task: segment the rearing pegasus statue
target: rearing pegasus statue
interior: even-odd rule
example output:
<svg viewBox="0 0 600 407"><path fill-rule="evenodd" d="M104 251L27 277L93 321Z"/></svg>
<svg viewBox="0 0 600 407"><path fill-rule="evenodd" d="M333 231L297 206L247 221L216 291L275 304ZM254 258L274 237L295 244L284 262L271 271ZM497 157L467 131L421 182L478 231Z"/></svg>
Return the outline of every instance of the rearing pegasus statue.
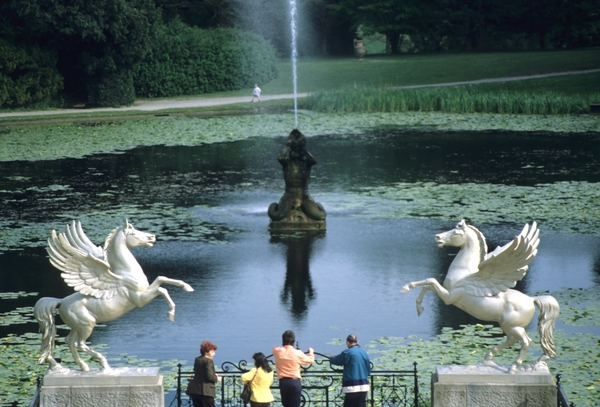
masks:
<svg viewBox="0 0 600 407"><path fill-rule="evenodd" d="M182 281L159 276L151 285L141 267L129 249L135 247L152 247L156 240L155 236L135 229L129 222L113 230L107 238L103 248L92 243L82 230L80 222L74 222L66 227L66 233L57 234L53 229L47 250L52 264L62 272L61 276L68 285L74 288L76 292L62 299L47 297L41 298L34 307L34 314L39 324L42 335L41 354L38 363L49 362L51 370L60 369L60 365L52 356L56 331L54 312L57 308L64 323L72 329L65 339L75 360L80 366L82 371L90 371L88 364L79 357L78 350L87 353L98 360L104 369L110 368L106 359L103 355L87 346L86 341L90 336L96 324L114 320L137 307L143 307L161 294L169 304L168 318L173 322L175 314L175 304L170 297L168 291L160 284L170 284L178 286L189 292L194 291L190 285Z"/></svg>
<svg viewBox="0 0 600 407"><path fill-rule="evenodd" d="M553 335L554 324L559 314L559 305L553 296L541 296L531 297L511 288L525 276L529 263L536 257L539 240L539 231L534 221L530 229L527 223L522 232L507 244L488 253L485 238L479 230L462 220L452 230L436 235L435 240L440 248L447 245L459 247L460 251L452 262L442 286L433 278L409 283L400 290L405 293L416 287L424 287L416 300L418 316L424 311L421 302L426 292L431 289L448 305L454 305L480 320L498 322L506 337L506 341L490 349L485 356L484 363L490 363L494 354L518 342L521 342L521 349L516 360L507 371L513 375L522 363L526 353L532 341L525 330L533 318L536 305L539 309L538 328L543 355L538 360L542 361L556 356Z"/></svg>

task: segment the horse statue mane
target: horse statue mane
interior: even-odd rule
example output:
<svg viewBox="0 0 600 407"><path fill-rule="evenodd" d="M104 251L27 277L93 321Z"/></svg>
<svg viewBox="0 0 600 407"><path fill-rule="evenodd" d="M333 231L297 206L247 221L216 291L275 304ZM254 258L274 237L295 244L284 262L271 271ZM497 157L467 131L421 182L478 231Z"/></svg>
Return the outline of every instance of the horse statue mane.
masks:
<svg viewBox="0 0 600 407"><path fill-rule="evenodd" d="M465 221L463 219L462 222L465 222L465 225L476 233L477 236L479 241L480 251L480 257L481 261L484 260L484 259L487 254L488 248L487 243L485 237L482 232L478 230L475 226L469 225L467 225Z"/></svg>
<svg viewBox="0 0 600 407"><path fill-rule="evenodd" d="M187 283L162 276L157 277L151 285L141 267L129 249L135 247L153 247L156 240L154 235L137 230L127 220L124 226L118 226L106 238L103 247L96 246L84 233L80 222L72 221L72 225L67 225L65 233L58 234L53 230L49 239L47 250L51 264L61 271L61 276L67 285L74 288L76 292L62 299L48 297L40 298L34 308L34 315L40 326L42 341L39 363L49 362L51 370L62 368L52 356L56 331L54 313L57 309L62 321L72 329L65 339L76 361L80 366L82 371L89 371L89 365L80 358L78 351L82 351L99 360L102 368L109 369L106 357L86 346L86 341L90 336L96 324L114 320L137 307L141 308L160 295L164 297L169 306L168 318L173 322L175 314L175 305L166 289L162 288L161 284L170 284L181 287L190 293L194 289Z"/></svg>
<svg viewBox="0 0 600 407"><path fill-rule="evenodd" d="M522 231L513 240L489 253L484 235L475 227L467 224L463 218L454 229L434 236L438 247L453 246L461 248L451 264L443 284L432 278L410 283L402 287L401 292L408 293L413 287L423 287L416 301L418 316L423 312L422 301L427 291L432 290L448 305L454 305L478 319L497 322L506 335L506 341L490 349L483 362L489 364L495 353L516 343L521 342L521 349L516 360L507 371L513 374L517 372L532 341L524 330L533 318L536 306L540 311L538 327L543 354L539 362L556 356L553 340L553 329L560 310L558 302L551 296L542 296L530 297L512 288L524 277L537 252L539 241L539 230L536 223L526 224Z"/></svg>
<svg viewBox="0 0 600 407"><path fill-rule="evenodd" d="M118 232L124 230L123 226L118 226L109 233L104 242L103 251L103 256L107 255L106 254L107 249L112 240L116 235ZM130 227L131 226L128 221L127 219L126 221L126 227ZM78 223L80 227L80 223L78 222Z"/></svg>

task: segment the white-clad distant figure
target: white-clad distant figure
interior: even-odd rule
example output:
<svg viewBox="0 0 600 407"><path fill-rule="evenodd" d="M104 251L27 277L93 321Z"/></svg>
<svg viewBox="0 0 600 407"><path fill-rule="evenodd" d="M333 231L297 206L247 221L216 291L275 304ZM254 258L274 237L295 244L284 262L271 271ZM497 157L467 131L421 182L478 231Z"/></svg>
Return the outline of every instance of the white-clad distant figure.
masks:
<svg viewBox="0 0 600 407"><path fill-rule="evenodd" d="M259 103L260 101L261 89L259 88L257 84L254 85L252 100L251 99L251 103L254 102L254 101L256 98Z"/></svg>

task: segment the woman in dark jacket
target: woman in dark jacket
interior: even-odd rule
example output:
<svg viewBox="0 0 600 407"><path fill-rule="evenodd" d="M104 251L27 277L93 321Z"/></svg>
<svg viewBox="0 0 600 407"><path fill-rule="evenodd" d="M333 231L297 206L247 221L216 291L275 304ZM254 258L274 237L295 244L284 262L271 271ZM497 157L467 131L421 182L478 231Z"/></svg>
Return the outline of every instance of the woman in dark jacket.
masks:
<svg viewBox="0 0 600 407"><path fill-rule="evenodd" d="M221 381L221 377L216 374L213 360L217 346L208 340L202 342L200 348L201 355L195 359L194 366L194 377L189 383L185 393L191 397L194 407L215 407L214 399L216 394L215 389L215 384Z"/></svg>

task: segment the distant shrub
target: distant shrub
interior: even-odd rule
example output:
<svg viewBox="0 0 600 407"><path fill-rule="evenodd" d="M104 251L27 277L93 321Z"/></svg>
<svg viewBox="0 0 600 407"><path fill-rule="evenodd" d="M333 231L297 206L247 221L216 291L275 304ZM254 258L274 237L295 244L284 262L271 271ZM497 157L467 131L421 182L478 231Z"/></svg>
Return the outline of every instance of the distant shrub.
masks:
<svg viewBox="0 0 600 407"><path fill-rule="evenodd" d="M51 52L42 50L36 46L21 46L17 47L0 39L0 106L20 107L42 102L47 102L63 88L63 79L56 67L56 56Z"/></svg>
<svg viewBox="0 0 600 407"><path fill-rule="evenodd" d="M180 22L174 22L161 28L157 41L151 52L134 68L134 79L136 95L140 97L159 97L208 93L249 88L255 83L265 83L277 77L275 50L265 39L258 35L233 29L202 30L194 27L190 27Z"/></svg>
<svg viewBox="0 0 600 407"><path fill-rule="evenodd" d="M132 105L136 99L133 82L133 76L130 70L122 69L123 70L104 72L98 79L89 81L87 86L88 90L88 103L93 106L108 107L116 107Z"/></svg>

